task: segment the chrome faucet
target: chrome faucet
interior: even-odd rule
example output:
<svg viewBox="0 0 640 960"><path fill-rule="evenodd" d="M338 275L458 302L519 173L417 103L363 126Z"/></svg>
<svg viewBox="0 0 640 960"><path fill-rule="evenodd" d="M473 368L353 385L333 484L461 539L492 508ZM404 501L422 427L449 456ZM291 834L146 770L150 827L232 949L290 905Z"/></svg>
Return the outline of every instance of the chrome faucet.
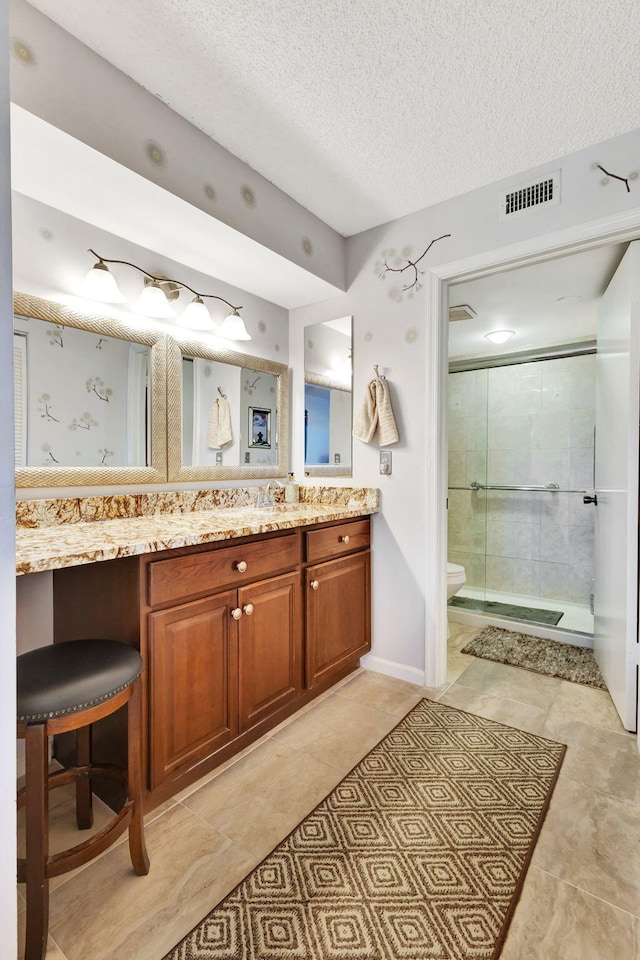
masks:
<svg viewBox="0 0 640 960"><path fill-rule="evenodd" d="M268 507L274 505L273 495L271 491L271 484L275 485L284 489L284 485L281 481L271 478L273 479L268 480L264 487L258 488L256 503L256 507Z"/></svg>

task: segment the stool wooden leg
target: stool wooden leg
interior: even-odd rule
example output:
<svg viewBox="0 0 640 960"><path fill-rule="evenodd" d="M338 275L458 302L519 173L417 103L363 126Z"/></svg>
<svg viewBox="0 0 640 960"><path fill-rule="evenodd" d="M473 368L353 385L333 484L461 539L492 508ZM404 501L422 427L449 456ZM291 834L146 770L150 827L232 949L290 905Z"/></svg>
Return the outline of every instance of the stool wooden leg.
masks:
<svg viewBox="0 0 640 960"><path fill-rule="evenodd" d="M79 829L90 829L93 825L92 792L92 785L89 777L83 777L76 781L76 813L77 825ZM91 724L77 729L76 734L76 760L77 766L88 766L91 762L91 745L92 729Z"/></svg>
<svg viewBox="0 0 640 960"><path fill-rule="evenodd" d="M135 871L139 876L148 874L150 865L144 838L142 792L141 729L141 681L138 677L133 686L133 694L127 705L128 715L128 797L134 803L132 818L129 827L129 842L130 854Z"/></svg>
<svg viewBox="0 0 640 960"><path fill-rule="evenodd" d="M46 723L27 724L25 741L26 747L26 936L25 960L44 960L47 945L49 908L49 894L47 874L48 846L48 744Z"/></svg>

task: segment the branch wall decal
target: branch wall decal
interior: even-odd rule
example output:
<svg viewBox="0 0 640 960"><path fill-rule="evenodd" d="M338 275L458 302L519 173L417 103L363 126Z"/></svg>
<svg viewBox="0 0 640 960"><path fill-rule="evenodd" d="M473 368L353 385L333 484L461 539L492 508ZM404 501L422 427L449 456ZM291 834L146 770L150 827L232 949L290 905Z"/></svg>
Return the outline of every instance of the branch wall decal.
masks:
<svg viewBox="0 0 640 960"><path fill-rule="evenodd" d="M413 278L411 282L404 285L401 292L404 293L414 288L418 291L421 287L419 277L423 271L418 270L418 265L435 243L441 240L451 236L451 234L445 234L433 239L428 245L421 255L414 260L410 260L407 256L405 265L396 267L390 266L386 258L381 263L377 272L381 279L383 280L387 272L398 273L402 273L407 270L413 270Z"/></svg>
<svg viewBox="0 0 640 960"><path fill-rule="evenodd" d="M628 193L632 192L630 190L629 180L637 178L637 173L631 173L628 178L623 177L612 173L607 170L600 164L596 163L594 168L601 170L606 176L611 178L616 179L624 183ZM603 184L607 182L604 180Z"/></svg>

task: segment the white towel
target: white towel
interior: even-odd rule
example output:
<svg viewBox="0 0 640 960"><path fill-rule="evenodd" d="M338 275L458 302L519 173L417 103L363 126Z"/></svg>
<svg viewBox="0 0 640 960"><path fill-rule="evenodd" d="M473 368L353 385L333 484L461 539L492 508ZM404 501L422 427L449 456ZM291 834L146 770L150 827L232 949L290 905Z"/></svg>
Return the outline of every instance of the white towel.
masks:
<svg viewBox="0 0 640 960"><path fill-rule="evenodd" d="M385 377L376 377L368 383L362 405L356 417L353 434L357 438L366 443L375 443L376 431L378 435L377 442L379 446L387 446L399 441L399 435L393 411L388 383Z"/></svg>
<svg viewBox="0 0 640 960"><path fill-rule="evenodd" d="M213 400L211 405L208 422L207 433L207 446L214 449L218 449L224 447L232 442L232 433L230 409L229 403L227 397L218 397Z"/></svg>

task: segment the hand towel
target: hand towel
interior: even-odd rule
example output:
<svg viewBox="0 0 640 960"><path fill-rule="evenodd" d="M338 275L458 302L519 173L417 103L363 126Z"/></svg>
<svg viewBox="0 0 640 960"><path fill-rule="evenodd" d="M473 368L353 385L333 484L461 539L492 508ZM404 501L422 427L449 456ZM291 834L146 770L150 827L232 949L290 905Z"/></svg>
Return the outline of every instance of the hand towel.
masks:
<svg viewBox="0 0 640 960"><path fill-rule="evenodd" d="M208 422L207 433L207 446L214 449L219 449L231 443L233 438L232 433L230 409L229 403L227 397L218 397L213 400L211 405Z"/></svg>
<svg viewBox="0 0 640 960"><path fill-rule="evenodd" d="M375 377L367 386L362 405L356 417L353 434L357 438L367 443L376 443L376 434L378 446L387 446L399 441L399 435L393 411L388 382L385 377Z"/></svg>

